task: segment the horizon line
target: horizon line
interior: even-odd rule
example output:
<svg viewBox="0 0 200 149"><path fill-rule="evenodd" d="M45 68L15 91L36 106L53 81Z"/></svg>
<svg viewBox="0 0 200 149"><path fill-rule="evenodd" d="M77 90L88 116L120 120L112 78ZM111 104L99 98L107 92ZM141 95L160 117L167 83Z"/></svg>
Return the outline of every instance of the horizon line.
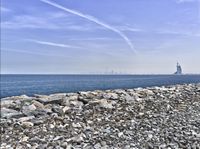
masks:
<svg viewBox="0 0 200 149"><path fill-rule="evenodd" d="M200 73L185 73L177 75L178 74L168 73L112 73L114 74L110 73L1 73L0 75L173 75L177 76L186 75L200 75Z"/></svg>

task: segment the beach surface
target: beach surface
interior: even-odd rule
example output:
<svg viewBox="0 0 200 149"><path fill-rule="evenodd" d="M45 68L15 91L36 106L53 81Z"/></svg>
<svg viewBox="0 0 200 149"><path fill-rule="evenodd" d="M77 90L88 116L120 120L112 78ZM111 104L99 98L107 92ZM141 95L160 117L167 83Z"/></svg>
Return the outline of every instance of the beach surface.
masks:
<svg viewBox="0 0 200 149"><path fill-rule="evenodd" d="M31 97L25 95L9 97L1 99L1 120L0 124L1 132L1 149L8 148L12 148L23 149L27 148L34 149L42 149L46 148L51 149L55 148L60 149L82 148L87 149L93 148L98 149L130 148L139 149L145 148L149 149L158 148L200 148L200 84L185 84L183 85L177 85L145 88L106 90L104 91L100 90L72 93L62 93L47 95L35 95Z"/></svg>

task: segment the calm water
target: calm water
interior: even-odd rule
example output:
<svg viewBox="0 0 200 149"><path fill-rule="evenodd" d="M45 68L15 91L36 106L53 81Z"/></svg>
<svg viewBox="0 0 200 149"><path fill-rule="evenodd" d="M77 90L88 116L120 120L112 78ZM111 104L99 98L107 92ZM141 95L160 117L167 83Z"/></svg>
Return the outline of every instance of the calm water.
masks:
<svg viewBox="0 0 200 149"><path fill-rule="evenodd" d="M195 83L200 82L200 75L183 75L179 76L173 75L1 75L1 98L4 97L24 94L28 95L39 94L47 94L63 92L71 92L84 91L100 89L106 90L105 89L131 88L140 87L157 86L177 84L190 83Z"/></svg>

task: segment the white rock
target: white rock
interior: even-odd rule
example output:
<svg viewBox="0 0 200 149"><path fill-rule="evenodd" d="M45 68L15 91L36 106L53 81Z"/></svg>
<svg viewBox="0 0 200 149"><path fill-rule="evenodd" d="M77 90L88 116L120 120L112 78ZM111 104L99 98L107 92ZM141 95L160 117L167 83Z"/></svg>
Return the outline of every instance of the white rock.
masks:
<svg viewBox="0 0 200 149"><path fill-rule="evenodd" d="M19 141L21 142L25 142L30 138L26 136L25 136Z"/></svg>
<svg viewBox="0 0 200 149"><path fill-rule="evenodd" d="M89 93L90 92L86 92L82 91L78 93L82 94L81 95L87 96Z"/></svg>
<svg viewBox="0 0 200 149"><path fill-rule="evenodd" d="M34 126L35 125L31 122L23 122L21 123L22 127L29 128Z"/></svg>
<svg viewBox="0 0 200 149"><path fill-rule="evenodd" d="M137 115L142 116L145 114L141 112Z"/></svg>
<svg viewBox="0 0 200 149"><path fill-rule="evenodd" d="M1 108L5 108L3 107L7 108L14 103L14 100L13 100L9 98L8 99L4 98L5 99L1 99Z"/></svg>
<svg viewBox="0 0 200 149"><path fill-rule="evenodd" d="M118 135L118 137L121 137L123 134L123 132L119 132Z"/></svg>
<svg viewBox="0 0 200 149"><path fill-rule="evenodd" d="M35 100L31 103L33 103L33 105L36 105L34 106L40 109L44 109L44 105L41 103Z"/></svg>
<svg viewBox="0 0 200 149"><path fill-rule="evenodd" d="M75 106L78 107L82 107L83 105L83 103L79 101L70 101L70 104Z"/></svg>
<svg viewBox="0 0 200 149"><path fill-rule="evenodd" d="M63 136L56 136L53 140L55 141L59 140L63 138Z"/></svg>
<svg viewBox="0 0 200 149"><path fill-rule="evenodd" d="M192 134L193 135L199 138L200 138L200 134L196 132L193 130L191 130Z"/></svg>
<svg viewBox="0 0 200 149"><path fill-rule="evenodd" d="M82 127L80 123L75 123L77 124L73 123L72 122L72 126L75 128L81 128Z"/></svg>
<svg viewBox="0 0 200 149"><path fill-rule="evenodd" d="M68 106L72 105L80 107L84 104L76 99L78 99L78 96L69 96L71 97L66 97L62 99L62 103L61 104L65 106Z"/></svg>
<svg viewBox="0 0 200 149"><path fill-rule="evenodd" d="M128 93L125 97L124 95L125 100L129 103L136 101L135 100L135 98L134 97L129 95Z"/></svg>
<svg viewBox="0 0 200 149"><path fill-rule="evenodd" d="M1 117L11 118L12 117L18 117L23 115L21 112L11 109L3 107L2 109L1 107Z"/></svg>
<svg viewBox="0 0 200 149"><path fill-rule="evenodd" d="M153 135L152 134L148 134L148 138L150 141L153 137Z"/></svg>
<svg viewBox="0 0 200 149"><path fill-rule="evenodd" d="M83 136L84 138L84 134L80 134L78 135L73 137L69 139L67 139L67 142L71 142L70 141L74 142L79 143L85 140L84 139Z"/></svg>
<svg viewBox="0 0 200 149"><path fill-rule="evenodd" d="M30 104L32 105L24 106L22 108L22 112L25 114L27 114L31 112L36 110L37 109L34 104Z"/></svg>
<svg viewBox="0 0 200 149"><path fill-rule="evenodd" d="M89 104L96 105L100 107L105 108L112 109L113 108L113 104L117 103L113 101L114 102L110 101L106 100L108 99L97 99L95 100L89 101Z"/></svg>
<svg viewBox="0 0 200 149"><path fill-rule="evenodd" d="M107 101L106 99L101 99L103 100L100 100L99 106L105 108L112 109L113 108L112 103Z"/></svg>
<svg viewBox="0 0 200 149"><path fill-rule="evenodd" d="M31 144L26 144L28 148L31 148Z"/></svg>
<svg viewBox="0 0 200 149"><path fill-rule="evenodd" d="M117 100L119 98L117 94L115 93L104 93L103 96L105 99L110 99Z"/></svg>
<svg viewBox="0 0 200 149"><path fill-rule="evenodd" d="M94 145L94 148L97 149L101 149L101 145L102 144L98 143Z"/></svg>
<svg viewBox="0 0 200 149"><path fill-rule="evenodd" d="M68 106L66 106L62 109L63 113L64 113L69 110L70 110L70 107Z"/></svg>
<svg viewBox="0 0 200 149"><path fill-rule="evenodd" d="M151 90L146 89L145 91L147 94L148 95L154 95L154 92Z"/></svg>
<svg viewBox="0 0 200 149"><path fill-rule="evenodd" d="M55 129L55 125L51 124L49 124L49 128L53 129L54 127Z"/></svg>
<svg viewBox="0 0 200 149"><path fill-rule="evenodd" d="M28 121L34 118L36 117L34 116L29 116L27 117L22 117L17 120L20 122Z"/></svg>
<svg viewBox="0 0 200 149"><path fill-rule="evenodd" d="M75 95L67 97L67 100L71 101L72 100L77 100L78 99L78 95Z"/></svg>

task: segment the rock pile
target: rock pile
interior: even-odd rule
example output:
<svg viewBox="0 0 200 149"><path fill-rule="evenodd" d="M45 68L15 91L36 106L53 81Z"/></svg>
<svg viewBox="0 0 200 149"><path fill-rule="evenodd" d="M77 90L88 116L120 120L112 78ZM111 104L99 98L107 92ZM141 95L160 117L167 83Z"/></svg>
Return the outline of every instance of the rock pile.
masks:
<svg viewBox="0 0 200 149"><path fill-rule="evenodd" d="M53 94L48 96L44 95L35 95L34 97L22 96L9 97L5 99L1 99L1 120L0 124L1 130L1 149L8 148L27 149L25 148L37 149L42 149L46 148L51 149L73 149L77 149L81 148L88 149L92 148L97 149L107 149L122 148L127 149L132 148L137 149L144 148L151 149L156 148L160 149L169 148L186 148L195 149L200 148L200 84L187 84L164 87L153 87L144 89L140 88L123 90L119 89L102 91L98 90L85 92Z"/></svg>

